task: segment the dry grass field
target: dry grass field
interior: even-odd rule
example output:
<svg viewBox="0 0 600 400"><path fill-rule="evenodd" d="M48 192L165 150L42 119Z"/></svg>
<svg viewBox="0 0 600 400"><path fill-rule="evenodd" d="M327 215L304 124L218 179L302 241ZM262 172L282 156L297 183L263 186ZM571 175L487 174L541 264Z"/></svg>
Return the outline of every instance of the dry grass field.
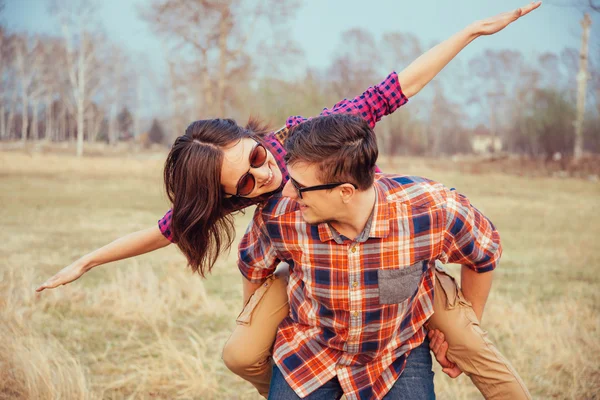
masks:
<svg viewBox="0 0 600 400"><path fill-rule="evenodd" d="M235 266L235 251L223 257L208 280L189 274L182 256L174 246L138 258L96 268L74 284L38 294L33 289L45 279L80 256L126 233L152 226L168 208L161 184L162 154L124 158L95 156L79 160L71 156L16 152L0 152L0 221L2 236L0 254L0 399L260 399L251 386L227 371L219 356L241 306L241 278ZM503 238L504 255L497 272L482 325L520 373L536 399L599 399L600 387L600 183L553 178L529 178L490 173L468 174L440 163L436 166L419 159L402 160L384 170L426 176L457 188L494 221ZM435 381L438 399L481 399L466 376L452 381L438 372ZM237 220L240 234L252 213L247 214Z"/></svg>

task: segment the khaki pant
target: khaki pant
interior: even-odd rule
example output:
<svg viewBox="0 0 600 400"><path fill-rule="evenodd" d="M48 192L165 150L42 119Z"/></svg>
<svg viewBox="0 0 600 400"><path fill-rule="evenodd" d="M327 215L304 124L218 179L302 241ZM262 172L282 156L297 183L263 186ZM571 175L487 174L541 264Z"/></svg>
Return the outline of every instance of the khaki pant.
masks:
<svg viewBox="0 0 600 400"><path fill-rule="evenodd" d="M434 299L434 314L426 324L427 329L438 329L443 332L449 345L447 356L451 361L455 362L462 371L467 374L486 399L508 400L531 399L529 392L516 372L510 364L487 338L487 334L480 326L470 304L465 298L453 278L443 272L436 269L436 285ZM288 315L288 306L286 289L287 279L271 276L249 299L237 321L238 325L223 349L223 359L227 367L233 372L254 385L262 396L267 397L271 375L271 352L279 323Z"/></svg>

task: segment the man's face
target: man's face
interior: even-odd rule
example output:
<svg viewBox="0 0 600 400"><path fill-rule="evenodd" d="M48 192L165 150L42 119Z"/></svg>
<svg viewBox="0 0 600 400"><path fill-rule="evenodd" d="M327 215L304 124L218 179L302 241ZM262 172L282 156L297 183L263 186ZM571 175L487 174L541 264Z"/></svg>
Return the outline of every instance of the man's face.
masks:
<svg viewBox="0 0 600 400"><path fill-rule="evenodd" d="M301 199L291 180L301 187L307 187L321 185L329 182L321 182L317 177L317 165L301 162L297 162L292 165L288 165L288 172L291 178L286 184L283 190L283 195L292 199L299 203L302 214L305 221L310 224L315 224L332 221L336 220L343 208L339 188L303 192Z"/></svg>

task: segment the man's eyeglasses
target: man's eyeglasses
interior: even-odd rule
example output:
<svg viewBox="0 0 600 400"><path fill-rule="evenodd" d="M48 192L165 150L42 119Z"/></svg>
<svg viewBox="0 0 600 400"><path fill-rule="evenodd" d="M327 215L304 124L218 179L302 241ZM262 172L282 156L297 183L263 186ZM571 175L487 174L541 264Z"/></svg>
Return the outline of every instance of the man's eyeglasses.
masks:
<svg viewBox="0 0 600 400"><path fill-rule="evenodd" d="M236 192L235 196L241 197L250 195L254 189L256 185L256 180L254 176L250 173L249 169L238 181L236 188ZM261 144L257 143L250 153L249 158L250 168L259 168L263 166L267 159L267 151L265 147Z"/></svg>
<svg viewBox="0 0 600 400"><path fill-rule="evenodd" d="M325 184L321 185L309 186L307 187L300 184L292 178L290 176L290 181L295 189L298 196L301 200L303 198L302 193L304 192L321 190L332 189L342 185L350 182L342 182ZM357 189L357 185L350 183L355 189Z"/></svg>

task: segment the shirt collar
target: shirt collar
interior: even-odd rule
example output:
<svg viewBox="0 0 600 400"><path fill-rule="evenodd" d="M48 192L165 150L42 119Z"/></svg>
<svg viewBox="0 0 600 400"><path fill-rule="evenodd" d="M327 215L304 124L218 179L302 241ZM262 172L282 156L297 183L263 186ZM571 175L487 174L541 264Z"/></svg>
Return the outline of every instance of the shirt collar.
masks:
<svg viewBox="0 0 600 400"><path fill-rule="evenodd" d="M374 188L376 195L374 208L363 230L356 239L357 242L363 242L370 238L384 238L388 236L390 229L390 205L383 189L378 185L376 180L374 184ZM344 243L341 236L329 223L325 222L318 225L319 238L323 242L334 240L339 244Z"/></svg>

